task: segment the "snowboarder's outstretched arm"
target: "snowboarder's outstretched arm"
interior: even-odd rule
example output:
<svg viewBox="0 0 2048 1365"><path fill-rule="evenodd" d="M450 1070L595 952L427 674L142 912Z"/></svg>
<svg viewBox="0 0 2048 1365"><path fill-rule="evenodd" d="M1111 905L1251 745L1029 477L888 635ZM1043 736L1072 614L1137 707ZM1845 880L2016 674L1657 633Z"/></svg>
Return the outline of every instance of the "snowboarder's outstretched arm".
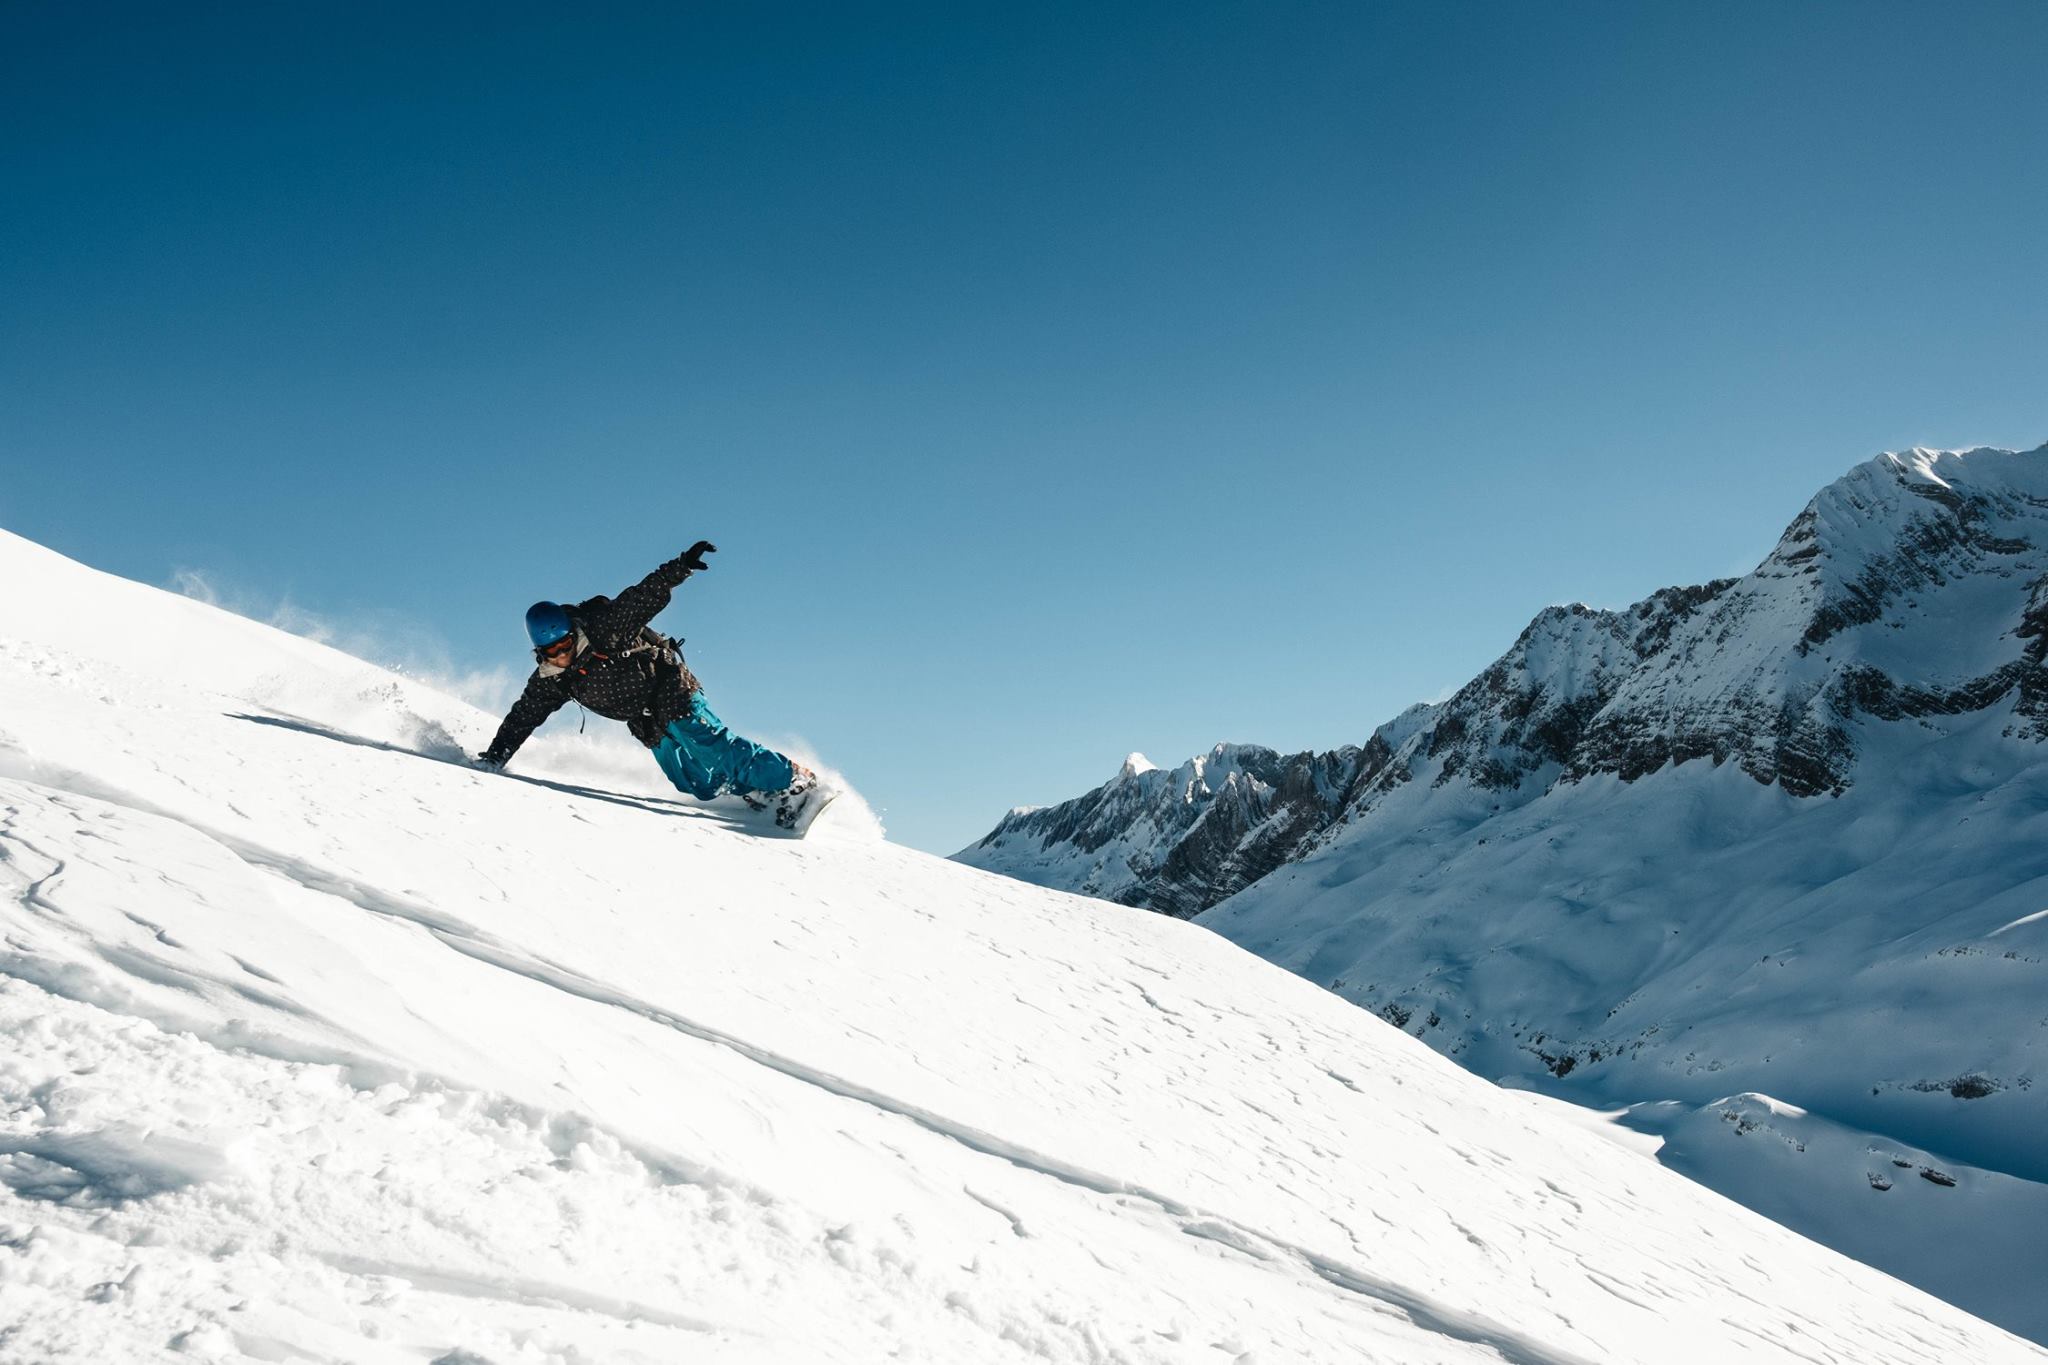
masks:
<svg viewBox="0 0 2048 1365"><path fill-rule="evenodd" d="M490 747L479 757L481 762L493 768L503 767L537 727L571 698L563 678L535 672L530 678L522 694L509 711Z"/></svg>
<svg viewBox="0 0 2048 1365"><path fill-rule="evenodd" d="M703 556L716 550L709 541L699 541L683 554L663 564L638 583L624 590L603 609L601 620L593 622L589 631L592 637L628 635L646 625L669 603L671 592L692 573L708 568Z"/></svg>

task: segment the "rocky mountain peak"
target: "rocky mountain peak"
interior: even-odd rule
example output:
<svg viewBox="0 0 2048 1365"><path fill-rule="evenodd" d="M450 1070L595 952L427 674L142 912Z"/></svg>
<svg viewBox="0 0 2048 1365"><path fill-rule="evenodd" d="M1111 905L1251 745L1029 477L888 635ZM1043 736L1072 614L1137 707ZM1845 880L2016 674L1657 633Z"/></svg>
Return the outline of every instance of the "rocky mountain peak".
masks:
<svg viewBox="0 0 2048 1365"><path fill-rule="evenodd" d="M1409 783L1466 786L1512 807L1557 786L1610 774L1627 783L1694 760L1727 765L1800 798L1842 794L1854 781L1864 726L2008 707L2011 734L2039 741L2048 730L2048 445L2031 452L1912 450L1868 460L1818 492L1751 574L1661 590L1619 611L1577 603L1543 608L1499 659L1442 703L1414 707L1375 732L1364 746L1284 756L1255 745L1222 744L1165 774L1135 754L1114 782L1071 802L1007 818L961 860L1177 914L1191 914L1308 852Z"/></svg>

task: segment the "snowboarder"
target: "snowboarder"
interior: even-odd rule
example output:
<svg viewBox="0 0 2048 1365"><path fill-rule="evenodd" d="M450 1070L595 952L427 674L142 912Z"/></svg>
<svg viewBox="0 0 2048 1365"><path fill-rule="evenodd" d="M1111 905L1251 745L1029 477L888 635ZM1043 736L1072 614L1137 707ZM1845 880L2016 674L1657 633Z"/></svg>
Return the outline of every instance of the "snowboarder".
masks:
<svg viewBox="0 0 2048 1365"><path fill-rule="evenodd" d="M648 622L669 604L671 592L693 573L707 569L704 556L717 548L701 540L614 598L599 596L572 605L537 601L525 614L537 667L478 763L492 770L501 769L546 718L572 699L596 714L625 722L677 788L701 799L736 793L756 810L774 807L776 824L801 835L834 793L821 786L816 773L786 756L733 734L711 710L676 641L652 631Z"/></svg>

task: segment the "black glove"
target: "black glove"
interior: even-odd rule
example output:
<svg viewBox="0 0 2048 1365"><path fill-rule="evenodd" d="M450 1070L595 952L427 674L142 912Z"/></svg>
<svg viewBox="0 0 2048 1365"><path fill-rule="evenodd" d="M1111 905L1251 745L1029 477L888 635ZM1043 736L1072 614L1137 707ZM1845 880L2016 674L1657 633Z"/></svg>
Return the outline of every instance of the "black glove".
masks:
<svg viewBox="0 0 2048 1365"><path fill-rule="evenodd" d="M700 540L692 545L679 559L682 566L687 573L705 570L708 566L704 559L704 555L715 552L717 547L709 541Z"/></svg>

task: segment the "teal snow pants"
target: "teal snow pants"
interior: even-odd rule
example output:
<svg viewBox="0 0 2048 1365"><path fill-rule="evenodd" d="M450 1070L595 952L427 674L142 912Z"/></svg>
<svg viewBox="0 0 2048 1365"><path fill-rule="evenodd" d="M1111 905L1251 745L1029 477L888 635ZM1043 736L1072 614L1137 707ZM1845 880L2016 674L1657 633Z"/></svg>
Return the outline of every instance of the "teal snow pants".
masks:
<svg viewBox="0 0 2048 1365"><path fill-rule="evenodd" d="M724 793L742 794L785 791L794 782L794 766L787 756L735 735L710 709L701 690L693 692L689 714L670 723L653 752L656 761L676 788L706 801Z"/></svg>

